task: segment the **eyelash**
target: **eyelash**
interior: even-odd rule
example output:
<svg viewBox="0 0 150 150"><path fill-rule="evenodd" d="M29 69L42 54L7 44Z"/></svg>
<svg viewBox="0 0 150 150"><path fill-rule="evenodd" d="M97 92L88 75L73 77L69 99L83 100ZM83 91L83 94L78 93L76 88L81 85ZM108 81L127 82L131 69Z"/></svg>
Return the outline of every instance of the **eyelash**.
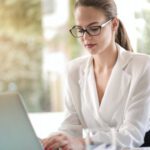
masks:
<svg viewBox="0 0 150 150"><path fill-rule="evenodd" d="M88 27L88 29L95 30L99 28L99 26L91 26L93 27ZM85 29L79 28L77 29L80 31L81 31Z"/></svg>

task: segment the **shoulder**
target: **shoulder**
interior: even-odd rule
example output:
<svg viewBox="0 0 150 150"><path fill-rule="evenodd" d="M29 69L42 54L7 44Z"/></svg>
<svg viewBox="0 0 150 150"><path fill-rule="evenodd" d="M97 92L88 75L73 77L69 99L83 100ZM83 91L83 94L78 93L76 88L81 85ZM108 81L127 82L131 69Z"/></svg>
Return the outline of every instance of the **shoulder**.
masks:
<svg viewBox="0 0 150 150"><path fill-rule="evenodd" d="M145 78L145 81L147 78L147 82L149 80L150 72L150 56L146 54L138 53L134 53L132 54L133 56L131 63L134 67L133 66L134 75L137 76L142 77L140 78ZM134 74L138 74L139 75L136 75Z"/></svg>
<svg viewBox="0 0 150 150"><path fill-rule="evenodd" d="M123 64L127 64L128 67L137 68L137 69L144 68L149 66L150 68L150 55L142 53L136 52L130 52L125 50L124 48L120 47L120 54L121 62L122 60Z"/></svg>
<svg viewBox="0 0 150 150"><path fill-rule="evenodd" d="M71 75L79 73L79 71L84 70L87 64L89 59L90 59L91 56L87 55L89 56L85 56L79 57L70 61L67 66L67 72Z"/></svg>
<svg viewBox="0 0 150 150"><path fill-rule="evenodd" d="M150 75L150 56L147 54L135 52L131 52L127 51L123 48L120 46L119 45L119 49L118 62L120 63L118 63L125 72L126 73L129 75L133 76L135 78L133 79L139 78L141 77Z"/></svg>
<svg viewBox="0 0 150 150"><path fill-rule="evenodd" d="M130 62L132 65L137 66L135 67L140 69L141 68L145 68L150 67L150 56L146 54L135 52L127 52L132 54L130 54L132 58Z"/></svg>
<svg viewBox="0 0 150 150"><path fill-rule="evenodd" d="M71 83L69 84L73 83L77 83L83 75L86 67L91 57L90 55L86 56L79 57L70 61L67 65L65 77L66 77L66 79Z"/></svg>
<svg viewBox="0 0 150 150"><path fill-rule="evenodd" d="M129 62L128 66L127 64L127 69L131 76L132 75L134 78L134 80L139 80L139 79L141 80L142 78L142 81L147 81L147 82L149 81L150 71L150 56L145 54L130 52L133 54L131 54L132 58Z"/></svg>

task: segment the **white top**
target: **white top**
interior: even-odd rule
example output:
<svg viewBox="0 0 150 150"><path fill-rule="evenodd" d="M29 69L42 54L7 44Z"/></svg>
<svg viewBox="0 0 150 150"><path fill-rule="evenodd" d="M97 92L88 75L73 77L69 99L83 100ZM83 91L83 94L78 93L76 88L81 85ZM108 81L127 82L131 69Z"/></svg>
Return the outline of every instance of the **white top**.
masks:
<svg viewBox="0 0 150 150"><path fill-rule="evenodd" d="M113 69L104 94L101 104L99 104L98 96L96 86L93 70L92 56L81 57L74 60L70 62L67 73L66 92L65 107L66 105L66 115L64 120L60 128L60 130L68 133L74 136L82 136L82 128L88 128L93 129L97 131L96 134L91 139L96 142L112 143L112 135L114 135L116 139L116 143L120 146L125 147L137 147L143 144L145 134L148 129L149 125L150 91L150 57L147 55L129 52L124 49L118 45L118 56L117 61ZM113 128L113 134L111 133Z"/></svg>

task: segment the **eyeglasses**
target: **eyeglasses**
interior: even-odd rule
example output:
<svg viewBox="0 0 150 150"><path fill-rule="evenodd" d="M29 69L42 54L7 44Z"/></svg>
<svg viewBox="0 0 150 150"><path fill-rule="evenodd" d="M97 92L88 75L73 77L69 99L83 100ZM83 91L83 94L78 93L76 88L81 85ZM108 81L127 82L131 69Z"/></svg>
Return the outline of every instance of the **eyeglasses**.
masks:
<svg viewBox="0 0 150 150"><path fill-rule="evenodd" d="M78 38L83 37L83 36L85 32L89 35L92 36L96 36L100 34L101 33L101 29L107 25L111 20L112 22L112 19L111 19L106 22L98 26L90 26L85 29L81 28L83 27L78 26L74 26L69 30L73 37Z"/></svg>

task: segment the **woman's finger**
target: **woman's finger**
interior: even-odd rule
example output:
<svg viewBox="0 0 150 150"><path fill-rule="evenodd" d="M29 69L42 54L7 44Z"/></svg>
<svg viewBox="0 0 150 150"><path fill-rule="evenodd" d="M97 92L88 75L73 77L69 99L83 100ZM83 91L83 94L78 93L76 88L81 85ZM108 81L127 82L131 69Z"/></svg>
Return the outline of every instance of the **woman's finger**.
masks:
<svg viewBox="0 0 150 150"><path fill-rule="evenodd" d="M45 148L47 145L49 145L54 142L52 141L58 138L56 137L60 134L54 134L49 137L41 140L41 142Z"/></svg>
<svg viewBox="0 0 150 150"><path fill-rule="evenodd" d="M47 145L49 140L48 139L48 138L41 140L41 142L44 148L46 145Z"/></svg>
<svg viewBox="0 0 150 150"><path fill-rule="evenodd" d="M66 136L62 135L58 135L58 136L53 137L55 138L50 138L48 142L48 144L47 142L45 148L48 149L52 149L56 148L54 149L62 147L68 144L69 142L68 138Z"/></svg>
<svg viewBox="0 0 150 150"><path fill-rule="evenodd" d="M62 149L63 150L71 150L71 148L69 144L67 144L61 147Z"/></svg>
<svg viewBox="0 0 150 150"><path fill-rule="evenodd" d="M61 148L67 145L68 145L68 141L64 140L62 140L58 141L60 140L53 142L53 144L50 143L45 147L51 149Z"/></svg>

